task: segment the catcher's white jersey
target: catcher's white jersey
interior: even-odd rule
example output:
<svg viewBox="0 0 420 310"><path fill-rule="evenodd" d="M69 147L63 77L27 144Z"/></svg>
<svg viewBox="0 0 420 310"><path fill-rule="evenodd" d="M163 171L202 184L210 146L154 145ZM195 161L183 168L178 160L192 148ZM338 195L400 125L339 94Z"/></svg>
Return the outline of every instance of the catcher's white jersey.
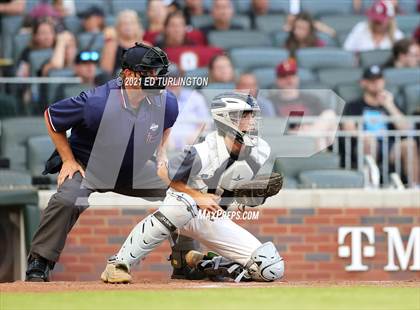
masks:
<svg viewBox="0 0 420 310"><path fill-rule="evenodd" d="M219 189L223 190L222 200L226 205L231 202L229 197L237 182L252 179L269 157L271 149L265 140L259 138L256 146L245 150L238 158L229 154L223 138L216 131L208 134L204 141L191 147L185 151L184 155L169 161L169 177L173 180L182 180L190 186L203 192L215 193ZM184 226L179 229L180 233L197 240L208 248L227 258L231 259L243 265L247 263L252 252L260 246L261 242L246 230L229 219L217 219L213 220L198 218L194 218ZM170 189L163 204L179 204L177 196L186 195Z"/></svg>
<svg viewBox="0 0 420 310"><path fill-rule="evenodd" d="M184 154L174 159L169 162L169 176L171 180L182 180L190 186L203 192L212 192L222 189L229 192L233 190L238 182L251 180L269 157L270 153L270 147L266 141L261 138L258 138L257 146L245 148L238 156L230 155L224 141L224 138L215 131L207 135L203 142L192 146L184 152Z"/></svg>

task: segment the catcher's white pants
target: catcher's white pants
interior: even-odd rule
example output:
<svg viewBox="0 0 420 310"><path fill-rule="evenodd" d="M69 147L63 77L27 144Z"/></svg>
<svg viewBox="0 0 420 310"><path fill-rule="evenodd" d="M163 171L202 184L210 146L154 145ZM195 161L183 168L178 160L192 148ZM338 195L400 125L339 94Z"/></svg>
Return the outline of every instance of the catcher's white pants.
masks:
<svg viewBox="0 0 420 310"><path fill-rule="evenodd" d="M222 218L212 220L203 218L194 218L185 225L179 229L181 235L185 235L197 240L204 245L210 250L215 252L222 256L245 266L254 251L261 246L261 242L247 230L235 223L230 219Z"/></svg>
<svg viewBox="0 0 420 310"><path fill-rule="evenodd" d="M160 208L154 213L149 215L137 224L131 232L116 256L116 260L131 266L152 251L162 242L169 237L171 230L178 228L179 233L197 240L207 247L208 249L217 253L244 266L248 263L254 251L260 247L261 243L252 234L229 219L225 218L215 218L214 220L203 217L197 217L198 211L195 201L188 195L168 189L167 195Z"/></svg>

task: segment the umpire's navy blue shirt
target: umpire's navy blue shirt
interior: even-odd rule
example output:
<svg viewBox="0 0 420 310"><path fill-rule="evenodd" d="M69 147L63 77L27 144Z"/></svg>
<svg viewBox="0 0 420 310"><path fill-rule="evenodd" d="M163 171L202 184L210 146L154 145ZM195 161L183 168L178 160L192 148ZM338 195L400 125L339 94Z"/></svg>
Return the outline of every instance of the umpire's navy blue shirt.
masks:
<svg viewBox="0 0 420 310"><path fill-rule="evenodd" d="M50 123L55 132L64 132L71 129L71 134L69 142L75 158L87 167L97 136L98 131L106 134L110 141L107 146L110 150L121 149L124 155L122 161L116 158L115 163L118 167L119 171L116 187L131 185L133 174L133 167L137 169L143 165L147 160L151 158L160 143L163 131L173 126L178 115L178 106L176 98L173 93L166 91L159 95L146 97L140 104L138 111L134 111L128 103L126 96L122 90L121 82L117 79L113 79L105 84L84 92L77 96L61 100L51 105L47 110ZM123 130L126 128L133 128L125 130L126 138L121 138L120 144L118 138L112 137L114 131ZM137 165L133 166L134 154L136 154ZM103 126L105 121L114 126ZM107 127L104 131L101 127ZM110 154L98 154L106 156ZM107 166L101 169L108 169Z"/></svg>

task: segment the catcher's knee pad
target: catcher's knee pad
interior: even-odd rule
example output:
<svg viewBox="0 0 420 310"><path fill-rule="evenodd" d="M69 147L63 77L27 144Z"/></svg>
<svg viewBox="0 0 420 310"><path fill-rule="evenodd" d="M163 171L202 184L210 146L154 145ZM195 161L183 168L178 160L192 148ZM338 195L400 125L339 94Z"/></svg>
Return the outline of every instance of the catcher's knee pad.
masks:
<svg viewBox="0 0 420 310"><path fill-rule="evenodd" d="M190 196L179 193L170 193L164 201L162 206L155 212L144 219L133 229L115 258L117 262L122 263L130 267L150 252L168 238L172 232L188 223L197 213L197 207L194 201Z"/></svg>
<svg viewBox="0 0 420 310"><path fill-rule="evenodd" d="M250 261L246 265L248 272L252 279L258 281L273 281L279 279L283 276L284 272L284 263L283 259L279 254L272 242L267 242L263 244L252 253Z"/></svg>

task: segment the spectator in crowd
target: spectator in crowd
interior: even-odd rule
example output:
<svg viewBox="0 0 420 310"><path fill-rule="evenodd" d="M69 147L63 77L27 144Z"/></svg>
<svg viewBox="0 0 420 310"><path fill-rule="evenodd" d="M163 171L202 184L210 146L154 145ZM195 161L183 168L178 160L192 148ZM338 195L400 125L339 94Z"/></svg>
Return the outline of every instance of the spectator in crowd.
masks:
<svg viewBox="0 0 420 310"><path fill-rule="evenodd" d="M104 30L105 24L105 15L103 10L99 7L95 6L92 6L87 9L79 14L78 13L78 17L82 19L82 24L83 32L96 33L102 32Z"/></svg>
<svg viewBox="0 0 420 310"><path fill-rule="evenodd" d="M401 39L394 44L392 51L392 55L390 59L385 63L384 67L407 68L417 68L420 64L420 53L418 45L415 42L408 39Z"/></svg>
<svg viewBox="0 0 420 310"><path fill-rule="evenodd" d="M1 1L0 4L0 16L3 15L23 15L25 11L26 4L26 0L11 0L9 1Z"/></svg>
<svg viewBox="0 0 420 310"><path fill-rule="evenodd" d="M186 88L175 83L168 86L168 90L174 93L178 100L179 115L171 131L171 137L169 140L171 144L170 147L178 150L182 150L187 145L195 144L202 133L211 123L211 119L207 103L204 97L197 91L193 89ZM180 78L182 75L176 67L168 72L170 77Z"/></svg>
<svg viewBox="0 0 420 310"><path fill-rule="evenodd" d="M74 89L74 94L79 93L83 89L88 89L97 86L95 82L96 82L97 65L100 57L98 52L94 51L80 51L76 56L73 61L74 62L73 69L73 73L74 77L80 77L82 85L62 85L57 89L56 96L56 100L60 100L66 97Z"/></svg>
<svg viewBox="0 0 420 310"><path fill-rule="evenodd" d="M123 10L118 14L115 27L109 27L104 30L104 46L101 55L100 65L101 69L110 74L114 74L121 69L121 56L124 49L134 46L135 42L142 42L144 31L137 13L133 10ZM156 0L151 1L155 2Z"/></svg>
<svg viewBox="0 0 420 310"><path fill-rule="evenodd" d="M256 22L256 18L259 16L263 16L269 14L269 0L252 0L249 12L249 15L251 23L251 28L256 29L257 27Z"/></svg>
<svg viewBox="0 0 420 310"><path fill-rule="evenodd" d="M256 98L260 107L262 116L271 117L275 117L275 111L272 102L264 96L265 92L263 93L259 92L259 87L258 82L254 74L246 72L240 75L236 83L236 90L250 94L255 98Z"/></svg>
<svg viewBox="0 0 420 310"><path fill-rule="evenodd" d="M209 63L209 83L234 83L235 76L234 69L231 59L227 55L223 54L224 55L217 55L212 58Z"/></svg>
<svg viewBox="0 0 420 310"><path fill-rule="evenodd" d="M53 48L55 43L56 37L55 25L50 21L46 20L42 20L34 24L32 28L32 38L30 43L23 51L17 63L18 64L17 71L17 76L22 77L28 77L30 74L30 65L29 56L32 51L42 49Z"/></svg>
<svg viewBox="0 0 420 310"><path fill-rule="evenodd" d="M149 42L153 42L156 36L164 31L164 25L168 14L168 10L163 0L149 0L147 7L147 13L148 27L144 36L144 40Z"/></svg>
<svg viewBox="0 0 420 310"><path fill-rule="evenodd" d="M409 130L410 126L405 117L397 107L395 103L393 95L385 89L385 81L381 68L375 65L368 68L364 71L360 84L363 90L362 97L346 105L344 111L344 116L359 116L363 117L363 130L371 135L365 137L364 142L364 153L372 155L379 162L383 161L382 146L384 140L381 136L381 133L387 130ZM400 153L406 177L411 169L414 184L419 184L419 157L417 143L413 140L403 139L400 146L401 148ZM394 139L390 138L388 141L390 163L395 163L396 157L396 144ZM343 123L343 129L349 131L355 131L358 129L353 121L348 121ZM393 117L389 121L384 118ZM411 157L412 162L408 162Z"/></svg>
<svg viewBox="0 0 420 310"><path fill-rule="evenodd" d="M414 31L413 35L413 39L415 43L416 43L419 48L420 48L420 24Z"/></svg>
<svg viewBox="0 0 420 310"><path fill-rule="evenodd" d="M157 36L153 43L161 48L179 47L183 46L204 45L206 42L204 35L198 30L194 30L188 31L184 15L181 11L176 11L168 15L165 21L163 35Z"/></svg>
<svg viewBox="0 0 420 310"><path fill-rule="evenodd" d="M75 10L76 12L74 0L53 0L52 3L53 6L58 13L59 11L60 16L63 17L67 16L71 16L75 15Z"/></svg>
<svg viewBox="0 0 420 310"><path fill-rule="evenodd" d="M353 8L355 13L363 13L363 0L353 0ZM396 14L404 14L399 4L399 0L385 0L387 1L391 2L390 3L394 8Z"/></svg>
<svg viewBox="0 0 420 310"><path fill-rule="evenodd" d="M41 67L39 75L43 76L47 76L51 69L57 69L72 68L74 64L74 60L77 53L77 43L75 38L73 34L67 31L65 31L58 34L51 59Z"/></svg>
<svg viewBox="0 0 420 310"><path fill-rule="evenodd" d="M314 22L310 14L305 12L297 14L293 23L288 37L285 44L286 48L290 51L290 54L293 58L295 55L297 50L301 48L314 47L322 47L326 44L318 38L316 32Z"/></svg>
<svg viewBox="0 0 420 310"><path fill-rule="evenodd" d="M282 117L288 117L291 112L300 112L304 115L309 116L316 116L321 114L324 109L318 98L301 91L299 88L300 84L300 80L297 71L297 62L293 59L289 59L277 65L276 72L277 77L276 82L277 89L275 90L270 98L274 105L276 114Z"/></svg>
<svg viewBox="0 0 420 310"><path fill-rule="evenodd" d="M303 13L309 16L316 31L324 33L330 36L331 37L335 37L336 33L335 29L324 23L318 20L316 20L307 12L299 12L301 13L293 14L288 14L284 25L283 26L283 30L286 32L291 32L296 19L299 15Z"/></svg>
<svg viewBox="0 0 420 310"><path fill-rule="evenodd" d="M323 106L318 98L312 94L310 90L303 91L299 89L300 81L297 70L297 65L295 59L288 59L277 66L276 71L277 77L276 82L277 90L273 90L269 98L274 106L275 112L278 117L286 118L291 116L298 117L312 116L317 118L310 123L300 124L291 124L289 129L293 132L304 135L310 135L314 133L323 133L326 137L317 139L318 150L324 150L333 140L334 129L336 128L336 115L334 111Z"/></svg>
<svg viewBox="0 0 420 310"><path fill-rule="evenodd" d="M374 3L367 13L368 19L367 21L362 21L355 25L346 39L344 43L344 49L349 51L358 52L376 49L391 49L395 41L402 39L404 35L397 27L395 20L395 11L392 5L385 0L379 0Z"/></svg>
<svg viewBox="0 0 420 310"><path fill-rule="evenodd" d="M211 31L217 31L236 30L240 30L244 29L240 26L232 23L232 18L234 14L234 10L232 2L229 0L214 0L212 9L211 14L214 22L210 25L206 26L201 29L206 35Z"/></svg>
<svg viewBox="0 0 420 310"><path fill-rule="evenodd" d="M201 16L205 14L205 10L203 6L203 1L201 0L185 0L185 5L183 9L183 11L186 21L187 25L192 26L192 17L197 16Z"/></svg>

